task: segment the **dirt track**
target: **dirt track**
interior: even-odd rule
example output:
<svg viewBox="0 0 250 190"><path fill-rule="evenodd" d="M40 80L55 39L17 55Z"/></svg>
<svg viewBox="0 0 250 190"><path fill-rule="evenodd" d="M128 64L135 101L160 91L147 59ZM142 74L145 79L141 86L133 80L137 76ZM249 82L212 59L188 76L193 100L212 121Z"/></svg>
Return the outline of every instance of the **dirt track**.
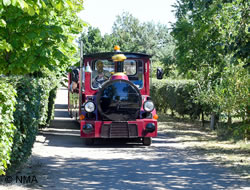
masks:
<svg viewBox="0 0 250 190"><path fill-rule="evenodd" d="M35 176L38 183L35 182L26 184L16 183L14 175L12 184L6 183L4 177L0 189L77 189L138 189L207 189L250 189L250 182L240 178L236 175L232 175L231 171L207 160L194 149L190 148L185 148L182 143L174 139L160 131L158 137L153 139L153 143L149 148L137 143L125 143L121 141L99 141L93 146L89 147L85 146L79 136L79 128L77 124L67 116L67 90L62 88L58 93L56 104L55 120L51 123L51 127L41 131L34 146L32 155L27 165L18 176Z"/></svg>

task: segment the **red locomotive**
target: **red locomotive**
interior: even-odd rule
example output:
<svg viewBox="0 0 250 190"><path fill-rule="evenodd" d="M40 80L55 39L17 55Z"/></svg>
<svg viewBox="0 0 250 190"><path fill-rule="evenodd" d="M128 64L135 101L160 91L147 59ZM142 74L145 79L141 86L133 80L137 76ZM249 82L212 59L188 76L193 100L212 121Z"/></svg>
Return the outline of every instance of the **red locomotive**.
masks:
<svg viewBox="0 0 250 190"><path fill-rule="evenodd" d="M152 100L150 96L150 55L139 53L120 52L119 46L115 46L115 52L96 53L88 55L81 55L80 68L73 70L69 75L68 82L69 91L68 108L70 115L80 122L80 136L85 139L86 144L90 145L94 143L94 139L99 138L132 138L141 139L142 144L149 146L152 141L152 137L157 137L157 122L158 116ZM158 80L162 78L162 73L159 68L157 75Z"/></svg>

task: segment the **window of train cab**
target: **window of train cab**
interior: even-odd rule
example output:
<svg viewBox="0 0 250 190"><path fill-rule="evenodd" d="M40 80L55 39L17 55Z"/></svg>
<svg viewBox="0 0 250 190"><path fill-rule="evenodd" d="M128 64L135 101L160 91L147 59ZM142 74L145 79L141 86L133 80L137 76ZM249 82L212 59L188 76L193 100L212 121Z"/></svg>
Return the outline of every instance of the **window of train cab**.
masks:
<svg viewBox="0 0 250 190"><path fill-rule="evenodd" d="M143 87L143 64L142 60L128 59L127 58L124 62L124 71L128 76L129 80L135 84L139 89L142 89ZM93 60L92 64L91 83L91 88L95 90L96 90L102 86L100 85L98 85L96 80L98 73L97 63L101 61L103 64L103 69L105 76L106 76L110 77L112 72L114 72L114 63L112 60L108 60L102 59L103 60L98 59L97 60ZM107 81L106 79L105 83Z"/></svg>
<svg viewBox="0 0 250 190"><path fill-rule="evenodd" d="M114 72L114 64L112 60L102 59L92 60L92 65L91 82L91 88L95 90L96 90L101 87L102 84L108 80L111 75L112 72ZM102 72L98 72L98 66L99 62L101 62L103 66L103 70Z"/></svg>
<svg viewBox="0 0 250 190"><path fill-rule="evenodd" d="M142 89L143 87L143 62L140 60L136 60L128 59L124 61L124 70L125 72L128 76L129 80L135 84L138 88L138 89Z"/></svg>

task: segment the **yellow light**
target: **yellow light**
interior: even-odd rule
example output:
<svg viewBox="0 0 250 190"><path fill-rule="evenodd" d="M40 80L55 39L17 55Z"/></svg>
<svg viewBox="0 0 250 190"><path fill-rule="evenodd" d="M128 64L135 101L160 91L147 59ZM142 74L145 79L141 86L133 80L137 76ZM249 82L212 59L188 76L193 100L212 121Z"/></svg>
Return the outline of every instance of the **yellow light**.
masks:
<svg viewBox="0 0 250 190"><path fill-rule="evenodd" d="M116 45L115 47L114 45L114 50L116 51L120 51L120 46Z"/></svg>
<svg viewBox="0 0 250 190"><path fill-rule="evenodd" d="M85 116L81 114L79 117L80 120L84 120L85 118Z"/></svg>
<svg viewBox="0 0 250 190"><path fill-rule="evenodd" d="M157 120L159 118L157 114L156 114L152 117Z"/></svg>

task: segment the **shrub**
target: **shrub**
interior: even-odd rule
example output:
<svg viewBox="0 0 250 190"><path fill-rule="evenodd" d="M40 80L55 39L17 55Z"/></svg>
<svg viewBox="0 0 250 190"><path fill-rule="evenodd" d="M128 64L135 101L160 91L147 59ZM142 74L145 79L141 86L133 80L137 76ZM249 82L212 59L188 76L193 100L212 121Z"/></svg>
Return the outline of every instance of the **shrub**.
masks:
<svg viewBox="0 0 250 190"><path fill-rule="evenodd" d="M8 172L13 172L21 163L25 162L30 155L38 130L39 125L47 125L51 118L53 105L53 101L49 101L49 96L51 93L51 91L55 91L55 82L46 78L22 77L11 77L10 79L15 87L17 92L17 99L16 110L14 113L14 123L17 129L14 135L14 143L12 148L11 159L11 164Z"/></svg>
<svg viewBox="0 0 250 190"><path fill-rule="evenodd" d="M55 105L56 93L58 88L58 84L59 83L55 84L55 87L51 89L49 93L48 108L47 117L46 124L49 125L51 120L54 118L54 109Z"/></svg>
<svg viewBox="0 0 250 190"><path fill-rule="evenodd" d="M13 123L14 119L13 117L13 113L15 109L16 99L15 100L16 92L13 87L9 84L2 78L0 78L0 175L5 174L5 170L7 169L7 165L10 163L10 159L11 147L12 147L14 134L16 129Z"/></svg>
<svg viewBox="0 0 250 190"><path fill-rule="evenodd" d="M199 101L201 96L197 96L199 89L196 82L193 80L167 80L167 79L159 81L157 79L153 79L152 82L151 92L151 96L156 106L157 110L166 112L169 108L173 113L175 112L181 115L188 115L193 119L198 117L202 113L208 114L213 112L215 105L209 102L213 101L216 102L223 101L218 98L223 98L222 94L215 96L210 90L210 94L204 91L205 92L203 98L207 101ZM230 99L227 100L228 97L224 97L225 98L224 102L220 104L229 105L234 104L229 108L238 108L235 112L247 117L247 98L249 78L248 80L247 78L242 81L238 80L234 83L230 81L232 83L230 87L229 85L226 90L222 91L225 95L230 89L232 93L228 95ZM218 126L217 133L220 138L232 138L236 140L243 139L250 140L250 127L248 119L241 119L244 121L228 125L221 123ZM229 88L235 87L240 94L235 93L234 91ZM237 95L237 99L233 102L233 97ZM229 83L226 79L223 83ZM223 116L224 115L220 114L220 118ZM213 99L217 97L218 100ZM236 87L240 88L242 89L237 89ZM239 101L243 105L239 104ZM233 109L228 109L233 111ZM226 88L226 84L224 87ZM218 120L219 118L215 118ZM239 109L242 108L242 110Z"/></svg>
<svg viewBox="0 0 250 190"><path fill-rule="evenodd" d="M239 140L244 140L249 141L250 139L250 125L246 123L241 122L235 123L234 123L230 125L224 123L220 124L216 130L218 138L222 140L234 140L235 142Z"/></svg>
<svg viewBox="0 0 250 190"><path fill-rule="evenodd" d="M162 111L166 112L168 107L167 103L165 99L165 91L164 93L165 84L166 80L161 80L161 82L160 82L156 79L152 79L151 87L150 92L151 92L151 96L157 109L160 111Z"/></svg>
<svg viewBox="0 0 250 190"><path fill-rule="evenodd" d="M47 121L48 116L48 112L49 96L51 87L50 86L50 81L47 80L49 79L41 78L37 80L39 81L38 82L37 87L40 92L37 92L41 95L40 96L38 100L40 103L39 117L39 121L38 125L41 126L46 126L48 124Z"/></svg>
<svg viewBox="0 0 250 190"><path fill-rule="evenodd" d="M46 95L48 95L48 101L44 108L45 109L46 121L44 119L42 123L41 121L39 124L42 128L42 126L47 126L51 123L50 122L54 117L54 109L56 94L58 88L61 81L60 78L62 78L62 74L58 68L54 68L54 71L52 72L46 68L43 68L40 72L36 73L38 78L44 78L49 79L50 83L49 82L49 86L46 91Z"/></svg>
<svg viewBox="0 0 250 190"><path fill-rule="evenodd" d="M196 87L196 82L193 80L167 80L169 79L159 81L153 78L152 82L151 95L157 108L161 111L167 112L165 110L170 109L173 113L175 112L181 115L188 115L192 118L198 117L202 111L202 106L195 102L194 91Z"/></svg>

